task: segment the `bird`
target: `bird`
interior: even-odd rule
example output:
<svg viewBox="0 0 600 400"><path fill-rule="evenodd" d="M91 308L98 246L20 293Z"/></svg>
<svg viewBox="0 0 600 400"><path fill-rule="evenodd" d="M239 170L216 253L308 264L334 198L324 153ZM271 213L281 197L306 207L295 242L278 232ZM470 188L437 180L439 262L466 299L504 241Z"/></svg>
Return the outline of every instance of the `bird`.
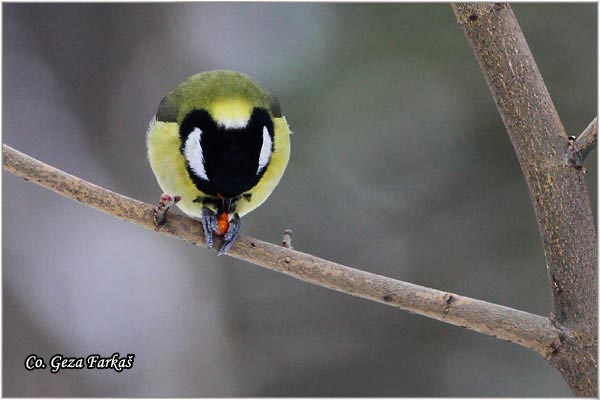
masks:
<svg viewBox="0 0 600 400"><path fill-rule="evenodd" d="M193 75L169 91L159 104L158 109L148 128L146 137L147 153L151 168L163 193L154 211L154 220L157 225L165 224L168 208L174 204L187 215L201 221L207 247L213 249L215 236L222 236L222 243L216 255L226 254L237 238L241 227L241 218L261 205L272 193L284 174L290 157L290 129L276 97L259 85L254 79L240 72L224 70L213 70Z"/></svg>

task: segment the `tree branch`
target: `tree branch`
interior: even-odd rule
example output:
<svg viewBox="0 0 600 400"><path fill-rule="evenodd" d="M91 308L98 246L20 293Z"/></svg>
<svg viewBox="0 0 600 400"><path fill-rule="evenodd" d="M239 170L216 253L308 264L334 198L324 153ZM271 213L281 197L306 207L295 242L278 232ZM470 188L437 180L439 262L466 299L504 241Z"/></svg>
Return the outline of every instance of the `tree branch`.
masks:
<svg viewBox="0 0 600 400"><path fill-rule="evenodd" d="M388 305L421 315L516 343L531 349L547 358L559 347L561 333L548 318L486 302L393 279L348 267L307 254L260 241L250 237L241 235L227 254L253 264L286 274L300 280L348 294ZM108 214L169 236L184 240L193 244L205 247L202 227L199 222L181 215L170 214L166 223L158 229L153 221L153 206L115 193L47 165L3 144L3 168L8 171L64 196L78 201Z"/></svg>
<svg viewBox="0 0 600 400"><path fill-rule="evenodd" d="M456 17L470 43L490 89L519 160L531 197L544 247L554 302L554 317L557 325L569 332L550 359L552 365L559 369L574 392L579 395L597 396L597 310L596 233L589 198L581 170L569 167L564 159L569 141L537 66L510 6L506 3L458 3L453 6Z"/></svg>

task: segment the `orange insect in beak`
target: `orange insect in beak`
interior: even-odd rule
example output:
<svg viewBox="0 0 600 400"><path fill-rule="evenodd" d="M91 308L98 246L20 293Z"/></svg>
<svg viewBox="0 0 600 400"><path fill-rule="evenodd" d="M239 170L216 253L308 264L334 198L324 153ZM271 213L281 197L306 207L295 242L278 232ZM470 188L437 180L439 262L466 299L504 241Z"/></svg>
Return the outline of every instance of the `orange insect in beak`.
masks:
<svg viewBox="0 0 600 400"><path fill-rule="evenodd" d="M214 231L215 234L222 236L228 231L229 227L229 217L228 213L224 212L220 214L219 214L217 219L218 227L218 232Z"/></svg>
<svg viewBox="0 0 600 400"><path fill-rule="evenodd" d="M218 228L218 232L213 230L214 233L220 236L222 236L226 234L229 228L229 216L228 212L231 205L232 198L225 198L221 193L217 192L217 197L222 201L223 207L223 211L217 217Z"/></svg>

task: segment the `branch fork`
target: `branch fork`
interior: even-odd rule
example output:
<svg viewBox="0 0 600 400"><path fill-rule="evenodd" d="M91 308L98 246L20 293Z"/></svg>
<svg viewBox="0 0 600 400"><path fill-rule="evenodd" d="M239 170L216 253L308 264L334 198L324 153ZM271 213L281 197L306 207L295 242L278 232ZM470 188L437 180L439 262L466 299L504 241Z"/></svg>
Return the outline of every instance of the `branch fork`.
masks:
<svg viewBox="0 0 600 400"><path fill-rule="evenodd" d="M598 338L597 299L597 254L596 231L587 189L579 171L584 171L583 162L596 143L597 131L596 118L578 138L568 138L541 75L510 5L506 3L499 7L491 3L458 3L451 6L473 50L501 116L518 158L528 186L544 248L554 303L553 323L560 331L560 344L549 356L549 362L559 370L576 395L597 396L597 342ZM561 168L548 168L548 166L564 166Z"/></svg>
<svg viewBox="0 0 600 400"><path fill-rule="evenodd" d="M567 165L586 172L583 164L584 160L596 146L598 126L596 117L578 137L572 136L568 138L567 150L565 154Z"/></svg>

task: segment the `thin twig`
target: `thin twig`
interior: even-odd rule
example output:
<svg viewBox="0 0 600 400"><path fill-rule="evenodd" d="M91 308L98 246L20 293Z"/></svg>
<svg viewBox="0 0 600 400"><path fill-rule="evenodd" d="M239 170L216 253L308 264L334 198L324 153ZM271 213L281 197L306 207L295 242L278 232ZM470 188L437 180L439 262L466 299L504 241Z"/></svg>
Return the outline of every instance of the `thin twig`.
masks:
<svg viewBox="0 0 600 400"><path fill-rule="evenodd" d="M583 161L591 151L595 148L597 140L598 124L598 118L596 117L577 138L575 142L575 147L579 154Z"/></svg>
<svg viewBox="0 0 600 400"><path fill-rule="evenodd" d="M382 303L438 320L519 344L535 351L547 358L559 346L559 331L548 318L486 302L385 277L345 266L307 254L264 242L241 234L228 255L293 277L310 283L362 298ZM62 195L129 222L137 224L165 235L177 238L205 247L202 227L199 222L181 215L171 214L165 224L159 228L153 223L153 206L107 190L45 164L3 144L3 168L10 172Z"/></svg>
<svg viewBox="0 0 600 400"><path fill-rule="evenodd" d="M568 143L565 156L567 165L581 170L585 171L583 163L588 154L592 151L595 146L597 137L597 116L578 137L572 136L568 138Z"/></svg>
<svg viewBox="0 0 600 400"><path fill-rule="evenodd" d="M289 249L293 249L292 243L293 237L293 231L290 229L286 229L283 234L282 245L284 247Z"/></svg>

